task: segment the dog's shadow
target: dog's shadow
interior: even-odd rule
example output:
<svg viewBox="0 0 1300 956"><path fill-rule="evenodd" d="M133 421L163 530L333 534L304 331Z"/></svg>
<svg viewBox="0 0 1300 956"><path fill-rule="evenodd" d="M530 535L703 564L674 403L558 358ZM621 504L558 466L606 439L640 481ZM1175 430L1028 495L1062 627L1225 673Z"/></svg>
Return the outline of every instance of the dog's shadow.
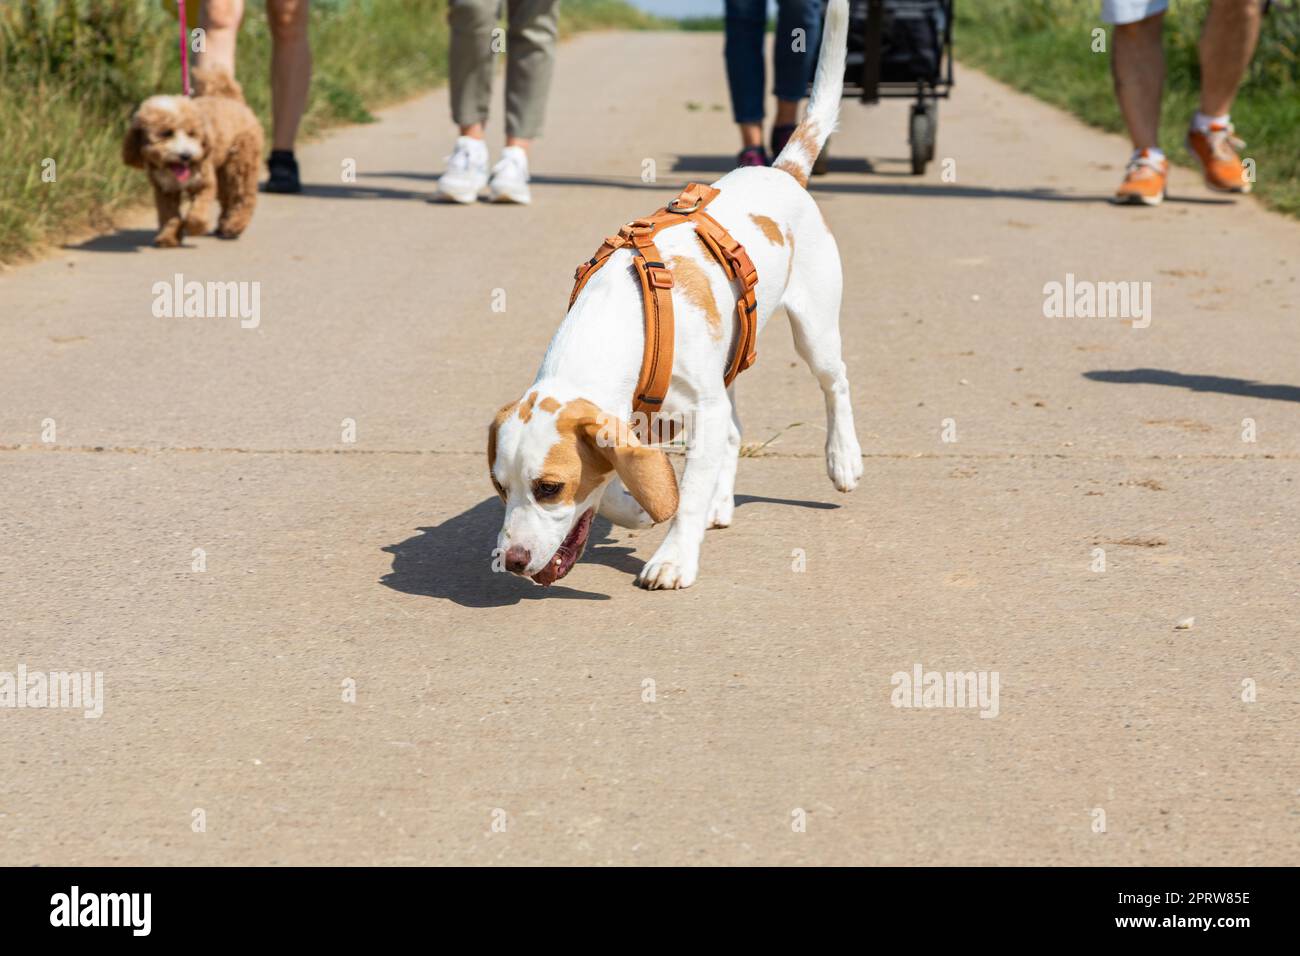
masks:
<svg viewBox="0 0 1300 956"><path fill-rule="evenodd" d="M416 535L382 550L393 555L392 569L379 583L402 593L449 600L462 606L479 608L509 606L525 600L552 599L609 600L609 595L567 588L563 581L544 589L515 575L492 570L491 550L501 526L503 510L500 501L493 496L436 526L419 528ZM633 548L615 544L610 536L611 524L599 515L594 520L586 549L574 573L579 574L583 564L602 564L635 576L642 563L632 557Z"/></svg>
<svg viewBox="0 0 1300 956"><path fill-rule="evenodd" d="M153 248L154 240L157 234L158 229L123 229L90 238L82 242L65 244L63 248L67 251L121 253L133 253L145 249Z"/></svg>
<svg viewBox="0 0 1300 956"><path fill-rule="evenodd" d="M562 584L541 588L515 575L492 570L491 549L502 524L502 507L498 499L490 497L436 526L419 528L417 534L381 550L393 555L392 568L380 581L384 586L403 593L449 600L462 606L478 608L510 606L525 600L550 599L610 600L609 595L573 589ZM615 543L610 534L613 525L599 514L594 519L588 545L574 573L578 573L584 563L608 566L633 577L641 570L642 562L633 557L634 548ZM751 504L769 504L815 509L838 509L838 504L747 495L736 495L736 508Z"/></svg>

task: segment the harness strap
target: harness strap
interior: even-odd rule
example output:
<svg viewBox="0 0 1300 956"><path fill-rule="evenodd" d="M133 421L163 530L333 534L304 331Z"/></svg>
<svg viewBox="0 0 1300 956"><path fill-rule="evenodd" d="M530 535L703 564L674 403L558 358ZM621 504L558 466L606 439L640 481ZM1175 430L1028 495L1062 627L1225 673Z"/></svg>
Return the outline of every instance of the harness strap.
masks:
<svg viewBox="0 0 1300 956"><path fill-rule="evenodd" d="M738 334L733 353L723 377L728 387L736 376L754 363L756 356L757 310L754 289L758 278L755 266L742 245L703 209L720 193L715 187L691 182L672 202L649 216L624 225L616 236L606 237L592 258L580 265L575 272L575 284L569 300L570 309L586 283L617 249L631 246L633 263L642 291L646 340L639 377L633 396L633 411L652 416L663 404L671 381L675 329L671 293L674 280L653 240L661 230L693 220L697 234L731 281L740 285L736 308Z"/></svg>
<svg viewBox="0 0 1300 956"><path fill-rule="evenodd" d="M701 211L696 220L696 230L715 257L723 267L729 279L740 284L741 291L738 297L736 309L738 335L736 345L723 382L729 386L738 374L753 365L756 359L756 298L754 290L758 280L756 268L742 245L708 214Z"/></svg>

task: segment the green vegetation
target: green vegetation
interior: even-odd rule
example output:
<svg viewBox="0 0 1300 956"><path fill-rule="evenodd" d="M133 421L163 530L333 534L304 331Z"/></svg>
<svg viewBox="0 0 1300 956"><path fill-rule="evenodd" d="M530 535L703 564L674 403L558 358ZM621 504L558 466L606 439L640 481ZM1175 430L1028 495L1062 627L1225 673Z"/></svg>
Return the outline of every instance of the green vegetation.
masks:
<svg viewBox="0 0 1300 956"><path fill-rule="evenodd" d="M683 18L676 21L676 25L678 29L689 32L722 32L725 26L723 16L699 16ZM769 21L767 28L769 32L773 29L773 21Z"/></svg>
<svg viewBox="0 0 1300 956"><path fill-rule="evenodd" d="M1019 89L1076 114L1085 121L1111 131L1124 130L1111 85L1108 55L1092 52L1092 31L1100 26L1098 0L963 0L956 4L955 49L958 58ZM1243 155L1255 159L1257 166L1255 193L1275 209L1300 216L1300 14L1300 7L1280 8L1276 4L1265 20L1260 45L1231 116L1240 136L1249 143ZM1196 46L1209 0L1176 0L1166 15L1165 48L1168 74L1160 139L1172 161L1193 165L1182 144L1188 121L1197 107L1200 73Z"/></svg>
<svg viewBox="0 0 1300 956"><path fill-rule="evenodd" d="M180 91L180 71L176 22L153 0L8 0L0 5L0 264L27 255L45 243L60 241L83 231L111 229L113 213L149 198L145 178L120 162L121 141L132 110L149 94ZM448 35L445 0L314 0L311 27L314 67L312 95L302 128L305 136L339 123L371 121L371 110L435 85L446 78ZM271 43L263 4L249 1L239 41L238 73L251 106L270 130L269 68ZM660 23L617 0L565 0L560 17L563 33L602 28L646 28Z"/></svg>

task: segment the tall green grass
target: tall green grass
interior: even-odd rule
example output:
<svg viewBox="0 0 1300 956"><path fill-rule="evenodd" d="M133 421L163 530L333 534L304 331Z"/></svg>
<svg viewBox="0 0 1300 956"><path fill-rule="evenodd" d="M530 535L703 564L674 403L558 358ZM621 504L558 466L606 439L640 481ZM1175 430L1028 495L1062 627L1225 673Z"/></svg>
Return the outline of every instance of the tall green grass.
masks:
<svg viewBox="0 0 1300 956"><path fill-rule="evenodd" d="M120 162L121 141L131 112L142 99L157 92L179 92L180 70L176 21L154 0L0 0L0 263L19 259L42 245L88 231L110 229L114 214L149 198L145 178ZM305 136L337 123L370 121L371 110L437 84L446 78L448 37L445 0L314 0L310 27L315 67L311 95L302 130ZM269 70L271 42L263 4L249 0L239 39L237 71L250 105L270 130ZM659 23L618 0L564 0L561 10L562 32L601 28L641 28ZM49 160L53 161L54 182L48 182Z"/></svg>
<svg viewBox="0 0 1300 956"><path fill-rule="evenodd" d="M1092 31L1101 26L1098 0L958 0L953 41L958 58L1015 87L1064 108L1092 124L1115 132L1124 129L1112 88L1108 54L1092 52ZM1256 194L1274 208L1300 217L1300 22L1300 6L1277 7L1265 19L1260 44L1231 115L1239 135L1249 143L1243 154L1257 161ZM1194 163L1181 144L1190 118L1197 107L1200 75L1197 47L1209 0L1174 0L1165 18L1166 87L1160 141L1173 162ZM1107 33L1107 51L1113 38Z"/></svg>

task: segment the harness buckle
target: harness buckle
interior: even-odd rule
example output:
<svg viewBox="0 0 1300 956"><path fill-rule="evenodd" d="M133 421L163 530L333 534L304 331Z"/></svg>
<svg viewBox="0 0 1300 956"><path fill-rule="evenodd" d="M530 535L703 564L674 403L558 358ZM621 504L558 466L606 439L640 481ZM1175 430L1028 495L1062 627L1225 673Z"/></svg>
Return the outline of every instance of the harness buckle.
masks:
<svg viewBox="0 0 1300 956"><path fill-rule="evenodd" d="M732 260L737 278L742 282L743 288L750 293L758 280L757 270L748 254L737 241L734 246L729 252L729 256Z"/></svg>
<svg viewBox="0 0 1300 956"><path fill-rule="evenodd" d="M652 287L659 289L673 289L673 281L671 271L661 262L645 262L645 270Z"/></svg>
<svg viewBox="0 0 1300 956"><path fill-rule="evenodd" d="M691 183L665 207L667 211L681 215L689 215L697 211L704 205L706 188L696 183Z"/></svg>
<svg viewBox="0 0 1300 956"><path fill-rule="evenodd" d="M624 237L628 240L633 240L648 233L654 232L654 223L647 219L638 219L624 225L620 230L620 236Z"/></svg>

